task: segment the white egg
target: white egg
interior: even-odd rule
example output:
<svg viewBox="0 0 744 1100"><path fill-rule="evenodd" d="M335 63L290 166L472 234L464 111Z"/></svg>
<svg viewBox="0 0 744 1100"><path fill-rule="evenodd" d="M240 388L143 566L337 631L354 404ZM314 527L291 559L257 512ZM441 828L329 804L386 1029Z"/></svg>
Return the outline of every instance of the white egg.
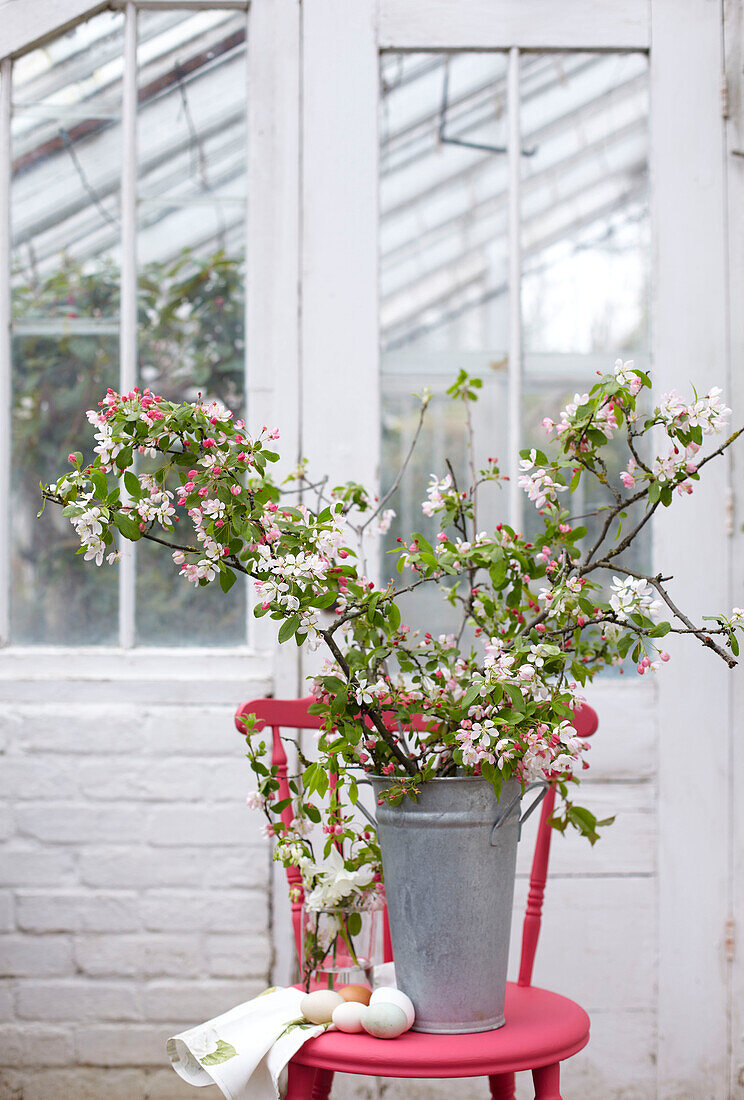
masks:
<svg viewBox="0 0 744 1100"><path fill-rule="evenodd" d="M334 1009L341 1004L345 1003L343 998L336 991L320 989L307 994L303 997L300 1003L300 1011L303 1017L310 1022L316 1024L330 1023Z"/></svg>
<svg viewBox="0 0 744 1100"><path fill-rule="evenodd" d="M351 1034L355 1033L359 1033L363 1030L362 1025L362 1014L366 1011L367 1006L359 1002L345 1001L333 1010L332 1021L335 1027L340 1031Z"/></svg>
<svg viewBox="0 0 744 1100"><path fill-rule="evenodd" d="M370 999L370 1004L387 1003L396 1005L404 1011L407 1019L408 1029L413 1025L415 1018L415 1011L414 1006L410 998L400 990L394 987L379 987L374 990Z"/></svg>
<svg viewBox="0 0 744 1100"><path fill-rule="evenodd" d="M407 1031L409 1027L406 1015L402 1008L394 1004L379 1002L366 1007L361 1018L362 1028L369 1034L375 1037L385 1039L393 1039Z"/></svg>

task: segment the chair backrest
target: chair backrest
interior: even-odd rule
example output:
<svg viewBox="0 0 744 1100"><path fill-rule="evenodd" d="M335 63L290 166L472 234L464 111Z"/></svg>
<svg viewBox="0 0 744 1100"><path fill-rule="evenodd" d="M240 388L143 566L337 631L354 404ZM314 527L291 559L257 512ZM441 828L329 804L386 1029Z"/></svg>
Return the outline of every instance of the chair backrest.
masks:
<svg viewBox="0 0 744 1100"><path fill-rule="evenodd" d="M269 698L250 701L239 705L235 715L236 729L244 734L241 718L253 714L258 720L255 727L257 731L269 726L272 730L272 764L277 767L278 800L290 799L287 774L288 764L281 737L281 729L320 729L322 719L309 713L309 705L314 702L312 696L300 699L282 700ZM518 985L530 986L541 923L541 918L548 868L552 830L548 823L555 806L555 790L551 787L543 800L532 864L526 910L523 923L521 952ZM301 954L302 926L302 881L299 869L291 866L287 871L291 902L292 924L299 958ZM590 737L598 728L598 716L590 706L584 705L574 713L573 724L581 738ZM385 920L385 962L392 959L388 926ZM293 815L290 803L280 814L285 824L290 825Z"/></svg>

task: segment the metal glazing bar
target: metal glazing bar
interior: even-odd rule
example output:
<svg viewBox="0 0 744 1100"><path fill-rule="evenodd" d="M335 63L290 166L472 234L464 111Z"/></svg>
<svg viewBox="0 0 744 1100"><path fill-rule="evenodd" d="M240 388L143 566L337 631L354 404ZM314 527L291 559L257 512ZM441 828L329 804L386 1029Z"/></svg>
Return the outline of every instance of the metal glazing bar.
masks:
<svg viewBox="0 0 744 1100"><path fill-rule="evenodd" d="M521 529L523 494L518 485L519 451L521 443L522 393L521 241L520 209L521 203L520 73L520 50L512 46L509 55L508 80L508 179L509 269L509 330L508 375L509 469L510 474L509 499L509 516L511 525L517 530Z"/></svg>
<svg viewBox="0 0 744 1100"><path fill-rule="evenodd" d="M0 457L0 645L7 644L9 637L10 547L10 466L11 444L11 357L10 238L11 132L11 90L12 62L7 58L0 61Z"/></svg>
<svg viewBox="0 0 744 1100"><path fill-rule="evenodd" d="M137 112L137 5L130 0L125 6L124 61L122 92L122 136L121 215L121 296L119 346L120 350L119 385L121 393L129 392L137 382L137 280L136 257L136 197L137 149L136 134ZM136 568L135 545L121 538L119 542L121 557L119 568L119 643L124 648L132 648L135 640L135 614Z"/></svg>

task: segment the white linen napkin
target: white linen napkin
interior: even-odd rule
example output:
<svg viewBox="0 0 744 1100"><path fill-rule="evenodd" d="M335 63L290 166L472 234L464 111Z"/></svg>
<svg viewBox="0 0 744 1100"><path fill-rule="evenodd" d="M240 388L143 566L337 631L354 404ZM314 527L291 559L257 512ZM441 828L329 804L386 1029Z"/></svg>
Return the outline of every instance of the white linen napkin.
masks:
<svg viewBox="0 0 744 1100"><path fill-rule="evenodd" d="M304 994L302 990L291 988L273 988L213 1019L167 1040L167 1051L174 1069L188 1083L201 1087L216 1084L228 1100L279 1100L286 1090L286 1065L307 1040L323 1033L328 1026L301 1023L300 1002Z"/></svg>

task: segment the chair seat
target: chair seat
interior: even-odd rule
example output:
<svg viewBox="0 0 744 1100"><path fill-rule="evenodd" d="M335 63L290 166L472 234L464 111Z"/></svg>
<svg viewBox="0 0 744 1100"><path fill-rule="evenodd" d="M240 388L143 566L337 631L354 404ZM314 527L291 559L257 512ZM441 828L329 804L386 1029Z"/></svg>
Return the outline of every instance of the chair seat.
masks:
<svg viewBox="0 0 744 1100"><path fill-rule="evenodd" d="M522 987L508 982L505 1007L506 1025L500 1029L463 1035L446 1035L409 1032L392 1041L376 1039L366 1034L345 1034L333 1030L306 1042L294 1057L292 1062L323 1069L373 1076L425 1078L484 1076L550 1065L572 1056L584 1047L589 1039L589 1017L578 1004L560 995L535 987Z"/></svg>

